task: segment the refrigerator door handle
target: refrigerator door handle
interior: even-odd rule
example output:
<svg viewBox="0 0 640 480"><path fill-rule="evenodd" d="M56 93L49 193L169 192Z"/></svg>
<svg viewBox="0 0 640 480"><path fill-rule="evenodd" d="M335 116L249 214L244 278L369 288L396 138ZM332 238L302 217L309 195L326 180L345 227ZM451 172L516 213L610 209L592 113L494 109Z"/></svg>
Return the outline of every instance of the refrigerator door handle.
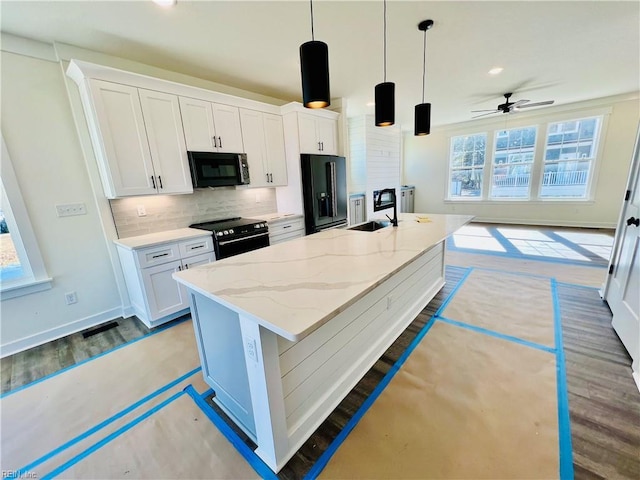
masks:
<svg viewBox="0 0 640 480"><path fill-rule="evenodd" d="M332 161L327 163L330 188L330 195L331 209L330 216L334 218L337 214L337 183L336 162Z"/></svg>

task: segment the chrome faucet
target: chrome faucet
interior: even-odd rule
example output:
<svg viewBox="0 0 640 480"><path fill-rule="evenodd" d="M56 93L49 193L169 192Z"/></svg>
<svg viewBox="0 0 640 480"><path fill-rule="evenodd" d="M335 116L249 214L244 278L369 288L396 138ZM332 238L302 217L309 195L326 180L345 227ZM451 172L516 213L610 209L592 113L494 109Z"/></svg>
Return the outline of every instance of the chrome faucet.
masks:
<svg viewBox="0 0 640 480"><path fill-rule="evenodd" d="M385 214L390 221L393 227L398 227L397 211L397 207L396 194L395 189L384 189L379 191L378 192L378 196L375 202L375 207L379 207L381 203L382 196L384 193L388 193L392 194L393 198L393 219L386 214Z"/></svg>

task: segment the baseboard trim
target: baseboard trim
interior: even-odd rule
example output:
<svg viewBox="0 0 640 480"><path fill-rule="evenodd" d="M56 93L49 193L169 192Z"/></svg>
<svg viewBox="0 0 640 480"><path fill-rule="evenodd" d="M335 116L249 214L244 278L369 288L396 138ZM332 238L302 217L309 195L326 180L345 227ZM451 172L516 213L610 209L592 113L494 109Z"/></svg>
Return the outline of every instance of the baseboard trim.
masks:
<svg viewBox="0 0 640 480"><path fill-rule="evenodd" d="M604 222L593 222L573 221L561 220L511 219L476 216L473 220L474 223L506 224L540 226L557 227L585 228L604 229L616 229L616 223Z"/></svg>
<svg viewBox="0 0 640 480"><path fill-rule="evenodd" d="M20 339L0 345L0 359L46 343L111 320L122 317L122 308L115 308L81 319Z"/></svg>

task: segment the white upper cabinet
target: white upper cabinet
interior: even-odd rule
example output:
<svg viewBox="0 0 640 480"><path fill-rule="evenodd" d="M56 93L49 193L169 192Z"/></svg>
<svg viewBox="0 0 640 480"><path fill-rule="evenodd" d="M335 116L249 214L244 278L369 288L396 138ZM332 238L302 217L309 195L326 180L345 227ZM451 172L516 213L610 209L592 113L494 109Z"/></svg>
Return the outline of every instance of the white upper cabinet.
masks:
<svg viewBox="0 0 640 480"><path fill-rule="evenodd" d="M91 132L106 197L113 198L135 195L155 194L156 190L153 186L154 171L137 88L98 80L90 80L89 85L95 116L87 115L88 122L92 127Z"/></svg>
<svg viewBox="0 0 640 480"><path fill-rule="evenodd" d="M177 96L154 91L139 89L140 100L155 174L155 186L159 194L193 193L193 189L188 162L178 100Z"/></svg>
<svg viewBox="0 0 640 480"><path fill-rule="evenodd" d="M337 120L324 118L304 113L298 113L298 120L300 147L300 152L304 153L333 155L337 154Z"/></svg>
<svg viewBox="0 0 640 480"><path fill-rule="evenodd" d="M240 114L243 140L251 177L250 187L269 187L287 185L287 176L283 124L281 116L245 109L240 109Z"/></svg>
<svg viewBox="0 0 640 480"><path fill-rule="evenodd" d="M245 153L240 123L239 108L232 106L212 103L207 101L184 97L180 97L179 100L187 150L194 151L228 152L233 153Z"/></svg>
<svg viewBox="0 0 640 480"><path fill-rule="evenodd" d="M177 96L162 93L99 80L90 80L90 90L96 118L91 117L89 123L94 125L92 138L96 151L105 194L109 198L114 198L138 195L185 193L193 193L188 164Z"/></svg>

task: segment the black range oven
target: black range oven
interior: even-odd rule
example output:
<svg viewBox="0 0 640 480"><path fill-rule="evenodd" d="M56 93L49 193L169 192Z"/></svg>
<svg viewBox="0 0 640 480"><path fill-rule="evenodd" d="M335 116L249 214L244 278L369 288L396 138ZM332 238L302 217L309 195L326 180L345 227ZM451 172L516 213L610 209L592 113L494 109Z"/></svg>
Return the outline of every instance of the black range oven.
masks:
<svg viewBox="0 0 640 480"><path fill-rule="evenodd" d="M234 218L222 219L190 225L191 228L196 228L206 230L213 232L213 240L216 259L222 259L268 246L269 246L269 238L267 221L236 217Z"/></svg>

